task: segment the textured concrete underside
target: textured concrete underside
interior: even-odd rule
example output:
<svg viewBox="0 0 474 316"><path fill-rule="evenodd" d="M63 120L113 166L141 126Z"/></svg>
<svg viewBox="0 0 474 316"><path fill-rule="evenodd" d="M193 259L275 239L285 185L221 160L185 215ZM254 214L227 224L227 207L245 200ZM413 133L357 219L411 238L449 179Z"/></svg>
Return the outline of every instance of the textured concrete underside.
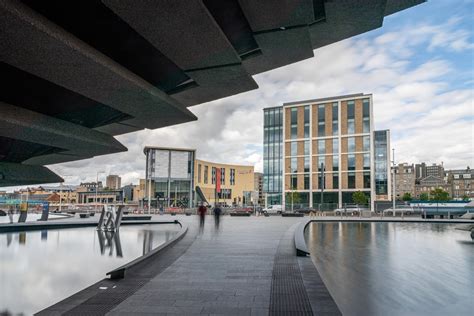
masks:
<svg viewBox="0 0 474 316"><path fill-rule="evenodd" d="M18 0L3 0L0 4L0 79L9 85L0 96L0 111L17 108L20 118L14 121L0 120L0 161L19 165L14 170L20 170L23 165L43 165L72 161L127 150L112 137L146 128L153 129L187 122L198 119L186 107L215 100L258 88L253 75L312 57L314 49L381 27L385 16L421 3L424 0L347 0L335 1L313 0L269 0L255 1L243 0L224 2L217 0L168 0L146 1L104 0L81 2ZM28 172L19 172L16 176L3 172L4 166L0 164L0 186L48 182L52 181L51 177L28 176Z"/></svg>

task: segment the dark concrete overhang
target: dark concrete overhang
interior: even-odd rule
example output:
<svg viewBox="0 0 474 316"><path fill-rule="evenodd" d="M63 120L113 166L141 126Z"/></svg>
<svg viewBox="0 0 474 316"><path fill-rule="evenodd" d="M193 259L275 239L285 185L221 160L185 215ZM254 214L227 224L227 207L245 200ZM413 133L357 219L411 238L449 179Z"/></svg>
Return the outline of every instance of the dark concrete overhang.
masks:
<svg viewBox="0 0 474 316"><path fill-rule="evenodd" d="M419 0L326 0L158 0L154 1L104 0L79 1L47 0L5 0L0 2L0 76L3 87L0 98L0 186L58 181L59 177L51 177L41 165L72 161L126 150L113 136L148 128L153 129L188 122L197 119L187 107L259 88L251 76L311 57L314 49L380 27L384 17L423 2ZM29 175L33 167L38 171L33 178Z"/></svg>

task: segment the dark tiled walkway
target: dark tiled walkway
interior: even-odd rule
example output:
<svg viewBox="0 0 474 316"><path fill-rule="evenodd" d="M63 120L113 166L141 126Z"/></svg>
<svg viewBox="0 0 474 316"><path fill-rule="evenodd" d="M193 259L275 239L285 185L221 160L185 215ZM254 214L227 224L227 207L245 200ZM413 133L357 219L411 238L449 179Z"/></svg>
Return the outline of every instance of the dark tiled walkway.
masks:
<svg viewBox="0 0 474 316"><path fill-rule="evenodd" d="M218 229L214 225L213 218L208 218L202 231L199 231L196 217L180 217L179 219L188 222L191 229L182 241L161 253L142 271L118 281L105 279L44 311L58 314L62 313L100 315L104 314L117 315L145 314L154 315L176 314L183 315L197 314L202 315L312 315L315 306L317 311L326 314L339 314L335 304L326 309L314 305L320 297L324 299L331 296L326 292L321 296L325 289L319 278L306 280L300 273L302 267L309 273L317 273L309 258L296 259L293 241L293 230L302 218L260 217L224 217ZM316 293L316 299L307 296L309 292ZM108 286L106 291L97 290L102 285ZM302 266L300 260L307 264Z"/></svg>

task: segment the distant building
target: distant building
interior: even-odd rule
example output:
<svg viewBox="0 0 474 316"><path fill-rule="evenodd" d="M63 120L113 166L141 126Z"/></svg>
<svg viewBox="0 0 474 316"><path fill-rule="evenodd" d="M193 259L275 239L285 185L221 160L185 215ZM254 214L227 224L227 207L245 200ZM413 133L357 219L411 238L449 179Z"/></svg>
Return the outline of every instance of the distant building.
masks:
<svg viewBox="0 0 474 316"><path fill-rule="evenodd" d="M78 190L83 191L95 191L97 186L98 191L99 190L103 188L102 181L97 181L99 182L86 182L80 183Z"/></svg>
<svg viewBox="0 0 474 316"><path fill-rule="evenodd" d="M401 200L404 194L409 193L413 199L416 195L415 188L416 173L415 175L415 167L407 163L399 163L395 168L395 178L396 198Z"/></svg>
<svg viewBox="0 0 474 316"><path fill-rule="evenodd" d="M161 205L167 207L192 207L193 203L195 149L153 147L147 146L143 149L146 156L146 171L144 196L146 201L150 196L152 207L157 207Z"/></svg>
<svg viewBox="0 0 474 316"><path fill-rule="evenodd" d="M106 187L113 190L117 190L121 188L121 177L117 175L108 175L106 178Z"/></svg>
<svg viewBox="0 0 474 316"><path fill-rule="evenodd" d="M265 202L264 200L263 189L263 173L258 172L254 172L254 189L256 193L255 195L256 197L256 204L263 206Z"/></svg>
<svg viewBox="0 0 474 316"><path fill-rule="evenodd" d="M428 165L424 162L415 165L415 175L417 183L422 179L428 177L428 176L432 176L440 178L444 178L445 174L443 165L441 163L441 165L434 163L432 165Z"/></svg>
<svg viewBox="0 0 474 316"><path fill-rule="evenodd" d="M448 170L447 173L448 183L450 183L452 187L452 195L453 199L457 199L460 200L465 198L474 199L474 171L468 167L466 169Z"/></svg>
<svg viewBox="0 0 474 316"><path fill-rule="evenodd" d="M197 202L204 200L212 205L216 202L229 205L249 205L253 203L255 194L254 177L254 166L237 165L217 163L195 159L196 151L192 149L155 147L146 146L144 152L147 157L146 178L140 181L139 187L135 187L135 193L142 195L138 198L146 204L150 195L152 207L157 207L161 205L167 207L193 207ZM220 192L216 192L217 176L217 170L220 170Z"/></svg>
<svg viewBox="0 0 474 316"><path fill-rule="evenodd" d="M449 196L452 197L452 186L443 179L445 178L438 177L431 175L419 180L419 183L415 185L415 198L420 198L421 194L425 193L429 195L431 191L432 191L438 188L443 189L443 190L448 192Z"/></svg>
<svg viewBox="0 0 474 316"><path fill-rule="evenodd" d="M255 197L254 193L255 189L254 167L246 165L226 164L217 163L196 159L195 164L195 169L194 182L197 189L198 186L208 203L213 204L217 201L220 203L228 205L251 205L255 202L251 200ZM216 172L220 169L220 193L216 193Z"/></svg>
<svg viewBox="0 0 474 316"><path fill-rule="evenodd" d="M124 200L124 202L130 202L134 201L134 191L135 185L131 184L130 184L122 187L123 194Z"/></svg>

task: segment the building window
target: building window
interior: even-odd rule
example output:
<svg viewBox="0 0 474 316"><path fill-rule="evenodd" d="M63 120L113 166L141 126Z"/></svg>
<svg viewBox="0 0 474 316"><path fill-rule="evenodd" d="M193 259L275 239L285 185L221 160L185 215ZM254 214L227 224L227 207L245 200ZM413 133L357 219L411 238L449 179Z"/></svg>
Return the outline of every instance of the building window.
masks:
<svg viewBox="0 0 474 316"><path fill-rule="evenodd" d="M339 142L338 138L333 138L332 142L333 152L335 154L339 153Z"/></svg>
<svg viewBox="0 0 474 316"><path fill-rule="evenodd" d="M367 152L370 151L370 136L363 136L363 151Z"/></svg>
<svg viewBox="0 0 474 316"><path fill-rule="evenodd" d="M347 112L348 130L348 134L354 134L355 130L354 126L355 114L355 106L354 101L348 101L347 104Z"/></svg>
<svg viewBox="0 0 474 316"><path fill-rule="evenodd" d="M309 172L310 170L310 158L311 157L307 156L305 157L304 158L304 172Z"/></svg>
<svg viewBox="0 0 474 316"><path fill-rule="evenodd" d="M349 154L347 155L348 163L348 170L355 170L355 155L353 154Z"/></svg>
<svg viewBox="0 0 474 316"><path fill-rule="evenodd" d="M338 105L337 103L333 103L332 108L332 133L334 136L338 135Z"/></svg>
<svg viewBox="0 0 474 316"><path fill-rule="evenodd" d="M204 166L204 184L207 184L208 182L208 166Z"/></svg>
<svg viewBox="0 0 474 316"><path fill-rule="evenodd" d="M292 173L296 173L297 171L297 158L291 158L290 172Z"/></svg>
<svg viewBox="0 0 474 316"><path fill-rule="evenodd" d="M347 138L348 142L348 152L352 153L355 152L355 137L349 137Z"/></svg>
<svg viewBox="0 0 474 316"><path fill-rule="evenodd" d="M370 117L370 106L369 99L363 99L363 117Z"/></svg>
<svg viewBox="0 0 474 316"><path fill-rule="evenodd" d="M310 141L308 140L306 141L304 141L304 155L309 155L310 153Z"/></svg>
<svg viewBox="0 0 474 316"><path fill-rule="evenodd" d="M364 154L363 155L363 169L366 170L370 170L370 154L368 153Z"/></svg>
<svg viewBox="0 0 474 316"><path fill-rule="evenodd" d="M309 190L310 186L310 176L309 174L305 174L304 177L304 188L305 190Z"/></svg>
<svg viewBox="0 0 474 316"><path fill-rule="evenodd" d="M291 142L291 151L290 155L293 156L297 156L297 142L295 141L293 142Z"/></svg>
<svg viewBox="0 0 474 316"><path fill-rule="evenodd" d="M356 176L355 178L355 173L353 172L349 172L348 175L348 188L351 189L355 188L355 184L356 180L355 181Z"/></svg>
<svg viewBox="0 0 474 316"><path fill-rule="evenodd" d="M211 180L212 182L210 183L215 184L216 184L216 168L214 167L212 167L212 176Z"/></svg>
<svg viewBox="0 0 474 316"><path fill-rule="evenodd" d="M235 185L235 169L230 169L230 185Z"/></svg>
<svg viewBox="0 0 474 316"><path fill-rule="evenodd" d="M293 190L297 189L297 175L291 175L291 183L290 181L291 186L290 189Z"/></svg>
<svg viewBox="0 0 474 316"><path fill-rule="evenodd" d="M325 151L325 140L318 140L318 154L323 154L327 153Z"/></svg>
<svg viewBox="0 0 474 316"><path fill-rule="evenodd" d="M221 168L221 184L225 184L225 168Z"/></svg>
<svg viewBox="0 0 474 316"><path fill-rule="evenodd" d="M297 137L297 108L291 108L291 137L292 139L296 139Z"/></svg>
<svg viewBox="0 0 474 316"><path fill-rule="evenodd" d="M318 137L322 137L325 136L325 106L323 105L319 105L318 108Z"/></svg>
<svg viewBox="0 0 474 316"><path fill-rule="evenodd" d="M310 136L310 127L309 129L310 122L310 108L309 106L305 106L304 109L304 136L305 138L309 138Z"/></svg>
<svg viewBox="0 0 474 316"><path fill-rule="evenodd" d="M370 182L370 172L364 171L363 174L363 182L364 188L369 188L371 187Z"/></svg>
<svg viewBox="0 0 474 316"><path fill-rule="evenodd" d="M198 164L198 183L201 183L201 171L202 165L200 164Z"/></svg>
<svg viewBox="0 0 474 316"><path fill-rule="evenodd" d="M364 117L363 120L363 133L369 133L370 131L370 119Z"/></svg>
<svg viewBox="0 0 474 316"><path fill-rule="evenodd" d="M333 189L338 189L339 187L339 178L337 173L334 173L333 176Z"/></svg>
<svg viewBox="0 0 474 316"><path fill-rule="evenodd" d="M324 168L325 162L325 156L318 156L318 172L321 172L322 171L321 166L323 166Z"/></svg>
<svg viewBox="0 0 474 316"><path fill-rule="evenodd" d="M333 171L338 171L339 169L339 156L335 155L333 157Z"/></svg>

